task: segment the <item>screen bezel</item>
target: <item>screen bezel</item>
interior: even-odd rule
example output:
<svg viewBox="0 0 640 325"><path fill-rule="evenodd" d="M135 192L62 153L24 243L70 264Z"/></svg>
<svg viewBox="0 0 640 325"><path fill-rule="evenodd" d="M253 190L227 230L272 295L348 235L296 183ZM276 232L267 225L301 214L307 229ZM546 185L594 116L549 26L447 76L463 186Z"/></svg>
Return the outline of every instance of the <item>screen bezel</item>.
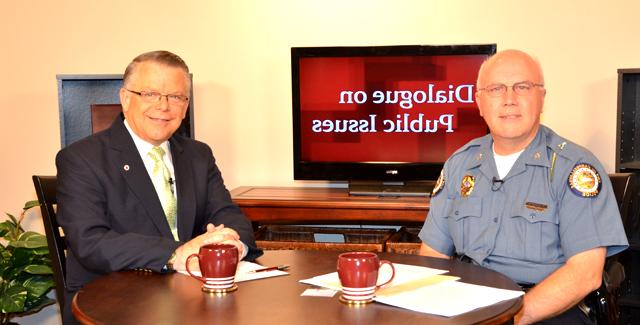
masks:
<svg viewBox="0 0 640 325"><path fill-rule="evenodd" d="M425 45L391 46L332 47L291 47L292 86L293 148L294 180L316 180L339 181L364 180L392 182L398 182L427 180L431 181L437 179L444 163L417 163L335 162L310 162L301 160L301 135L300 86L299 79L300 75L299 64L300 58L319 57L381 56L399 56L406 55L410 56L433 55L485 55L490 56L496 53L497 44L480 44L476 45Z"/></svg>

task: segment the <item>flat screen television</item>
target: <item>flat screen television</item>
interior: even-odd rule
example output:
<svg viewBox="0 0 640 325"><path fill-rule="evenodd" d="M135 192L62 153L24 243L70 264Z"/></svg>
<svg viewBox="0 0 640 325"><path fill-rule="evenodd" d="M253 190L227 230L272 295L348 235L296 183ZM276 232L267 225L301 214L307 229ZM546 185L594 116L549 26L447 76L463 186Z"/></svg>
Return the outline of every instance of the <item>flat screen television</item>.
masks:
<svg viewBox="0 0 640 325"><path fill-rule="evenodd" d="M311 180L348 181L351 194L397 195L428 195L447 158L460 147L472 139L487 134L488 127L480 115L474 100L475 84L480 64L496 51L496 44L477 45L393 46L337 47L295 47L291 49L292 75L294 180Z"/></svg>

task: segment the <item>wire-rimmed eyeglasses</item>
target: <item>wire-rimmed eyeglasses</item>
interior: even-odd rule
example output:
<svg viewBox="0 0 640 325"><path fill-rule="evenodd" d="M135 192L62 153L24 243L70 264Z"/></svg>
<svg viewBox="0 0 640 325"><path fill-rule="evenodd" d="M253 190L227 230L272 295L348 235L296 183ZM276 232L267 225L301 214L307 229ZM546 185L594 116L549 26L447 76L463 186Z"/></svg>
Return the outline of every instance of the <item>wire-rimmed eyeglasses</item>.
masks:
<svg viewBox="0 0 640 325"><path fill-rule="evenodd" d="M172 104L183 104L189 101L189 97L180 95L167 94L167 95L152 91L136 91L125 88L124 89L141 97L142 100L148 103L155 103L160 101L162 97L166 97L168 102Z"/></svg>
<svg viewBox="0 0 640 325"><path fill-rule="evenodd" d="M514 84L510 86L503 84L493 84L483 88L478 88L478 91L482 91L486 92L489 96L494 97L499 97L504 95L509 87L518 95L526 96L531 94L533 89L537 87L544 88L544 84L539 84L528 81L522 81Z"/></svg>

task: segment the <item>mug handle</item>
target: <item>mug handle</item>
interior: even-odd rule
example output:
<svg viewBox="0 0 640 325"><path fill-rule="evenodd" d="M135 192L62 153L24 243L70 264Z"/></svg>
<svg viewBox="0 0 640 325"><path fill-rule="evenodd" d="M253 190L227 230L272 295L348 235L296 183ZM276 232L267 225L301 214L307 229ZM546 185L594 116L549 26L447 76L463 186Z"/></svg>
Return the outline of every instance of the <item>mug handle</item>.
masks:
<svg viewBox="0 0 640 325"><path fill-rule="evenodd" d="M388 281L387 281L382 284L376 286L376 290L377 289L388 284L394 279L395 275L395 269L393 265L390 261L386 260L381 260L379 266L380 268L384 264L390 265L392 272L391 276Z"/></svg>
<svg viewBox="0 0 640 325"><path fill-rule="evenodd" d="M203 277L197 276L192 273L189 268L189 263L190 259L194 257L199 258L198 254L192 254L186 259L185 266L187 271L189 275L195 278L204 283L205 281Z"/></svg>

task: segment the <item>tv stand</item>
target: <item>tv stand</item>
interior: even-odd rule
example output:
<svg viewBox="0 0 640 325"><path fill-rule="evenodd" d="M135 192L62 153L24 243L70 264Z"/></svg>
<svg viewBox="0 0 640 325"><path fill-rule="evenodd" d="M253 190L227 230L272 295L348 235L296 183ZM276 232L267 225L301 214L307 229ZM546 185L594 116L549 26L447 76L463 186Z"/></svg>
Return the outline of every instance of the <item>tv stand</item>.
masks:
<svg viewBox="0 0 640 325"><path fill-rule="evenodd" d="M435 185L435 181L421 181L399 182L366 181L350 181L348 189L350 195L356 196L360 195L369 196L395 196L429 197Z"/></svg>
<svg viewBox="0 0 640 325"><path fill-rule="evenodd" d="M416 254L421 246L417 234L428 214L430 197L350 196L346 188L320 187L296 187L242 186L231 191L231 197L252 223L256 236L256 244L263 249L312 249L350 251L381 251ZM399 226L406 227L396 231L391 228Z"/></svg>
<svg viewBox="0 0 640 325"><path fill-rule="evenodd" d="M422 225L428 213L430 199L426 197L399 197L349 196L347 188L309 187L282 187L242 186L231 191L232 199L242 210L247 217L255 224L306 224L310 223L321 224L363 224Z"/></svg>

